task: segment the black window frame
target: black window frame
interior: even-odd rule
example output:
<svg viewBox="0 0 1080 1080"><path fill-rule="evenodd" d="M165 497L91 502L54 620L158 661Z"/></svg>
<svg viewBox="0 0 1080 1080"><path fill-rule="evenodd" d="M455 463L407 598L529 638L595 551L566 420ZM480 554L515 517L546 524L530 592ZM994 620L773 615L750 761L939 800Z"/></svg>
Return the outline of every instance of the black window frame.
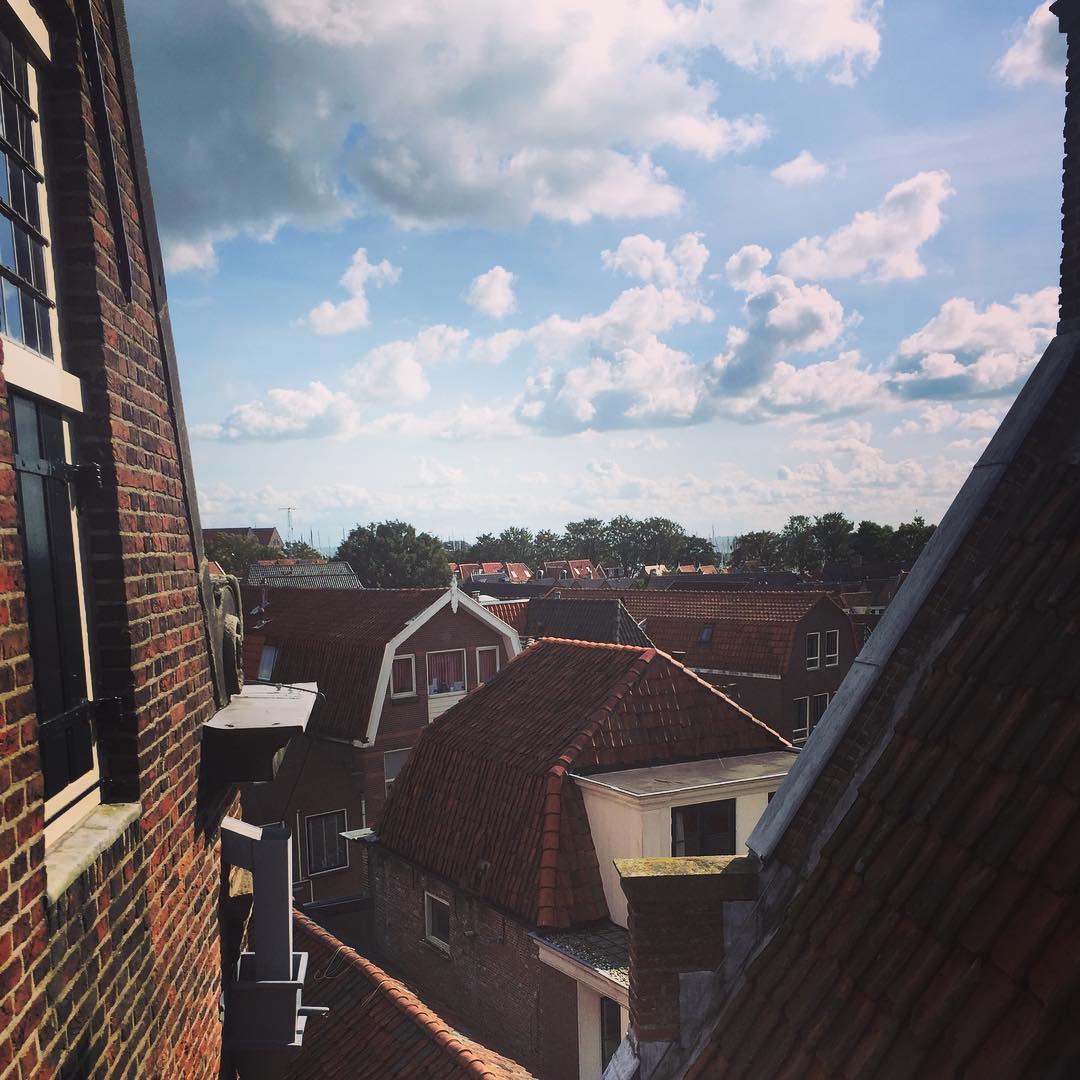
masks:
<svg viewBox="0 0 1080 1080"><path fill-rule="evenodd" d="M601 994L599 1005L600 1011L600 1041L601 1069L605 1070L621 1043L623 1038L621 1008L618 1002Z"/></svg>
<svg viewBox="0 0 1080 1080"><path fill-rule="evenodd" d="M334 810L305 815L305 844L308 873L309 878L346 869L349 865L348 845L341 835L348 827L347 809L339 808ZM325 842L326 838L325 820L331 818L340 819L340 828L333 826L331 832L335 839L336 854L339 860L330 865L326 859L322 860L317 869L313 854L316 845L313 839L312 824L320 821L320 833L319 842L323 844L324 856L326 852Z"/></svg>
<svg viewBox="0 0 1080 1080"><path fill-rule="evenodd" d="M737 855L736 812L736 799L724 799L671 807L671 856L678 857L708 855ZM683 823L681 840L677 837L679 820ZM688 821L696 824L696 829L692 834L687 825ZM720 843L715 840L726 840L728 843Z"/></svg>

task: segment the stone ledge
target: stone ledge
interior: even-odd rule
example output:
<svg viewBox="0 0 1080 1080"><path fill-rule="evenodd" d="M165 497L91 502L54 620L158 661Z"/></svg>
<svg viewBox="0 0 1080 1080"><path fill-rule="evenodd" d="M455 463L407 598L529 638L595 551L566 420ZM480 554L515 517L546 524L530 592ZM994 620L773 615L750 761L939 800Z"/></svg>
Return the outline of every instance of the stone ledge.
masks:
<svg viewBox="0 0 1080 1080"><path fill-rule="evenodd" d="M633 910L635 904L661 900L681 906L698 901L753 900L757 898L759 865L756 859L737 856L690 856L615 860L620 882Z"/></svg>
<svg viewBox="0 0 1080 1080"><path fill-rule="evenodd" d="M55 907L63 895L80 876L92 867L102 854L116 843L141 816L141 805L137 803L117 803L99 805L82 821L63 836L56 845L46 850L45 861L47 898L51 907Z"/></svg>

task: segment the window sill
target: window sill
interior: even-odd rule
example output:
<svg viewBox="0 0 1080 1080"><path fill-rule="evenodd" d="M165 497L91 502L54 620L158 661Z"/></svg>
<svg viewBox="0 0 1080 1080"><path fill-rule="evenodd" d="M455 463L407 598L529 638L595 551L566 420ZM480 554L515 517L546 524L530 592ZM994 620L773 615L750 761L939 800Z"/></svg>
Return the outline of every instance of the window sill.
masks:
<svg viewBox="0 0 1080 1080"><path fill-rule="evenodd" d="M391 703L403 703L416 701L420 695L414 692L413 693L399 694L391 694Z"/></svg>
<svg viewBox="0 0 1080 1080"><path fill-rule="evenodd" d="M47 900L54 908L61 897L81 875L91 868L104 852L114 845L141 816L141 805L137 803L100 804L82 821L46 850L45 859Z"/></svg>
<svg viewBox="0 0 1080 1080"><path fill-rule="evenodd" d="M421 939L421 944L440 957L448 961L452 960L449 946L444 945L429 938Z"/></svg>

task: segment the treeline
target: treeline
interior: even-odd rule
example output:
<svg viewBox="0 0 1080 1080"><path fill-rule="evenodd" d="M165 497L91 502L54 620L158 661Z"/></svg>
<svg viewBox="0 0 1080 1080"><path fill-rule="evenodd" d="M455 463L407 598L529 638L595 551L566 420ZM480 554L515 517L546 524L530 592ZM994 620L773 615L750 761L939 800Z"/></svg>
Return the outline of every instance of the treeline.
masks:
<svg viewBox="0 0 1080 1080"><path fill-rule="evenodd" d="M911 563L916 559L936 528L917 515L910 521L894 527L863 519L857 526L841 512L831 512L820 516L793 515L780 532L766 531L749 532L736 537L730 561L733 568L753 566L771 570L793 570L816 575L828 563Z"/></svg>

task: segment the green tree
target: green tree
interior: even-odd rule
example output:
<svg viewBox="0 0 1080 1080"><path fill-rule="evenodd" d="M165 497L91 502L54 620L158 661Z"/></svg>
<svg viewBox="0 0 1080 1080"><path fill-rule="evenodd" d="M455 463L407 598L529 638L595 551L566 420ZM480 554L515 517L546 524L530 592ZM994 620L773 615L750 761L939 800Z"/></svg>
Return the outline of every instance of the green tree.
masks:
<svg viewBox="0 0 1080 1080"><path fill-rule="evenodd" d="M316 549L303 540L294 540L285 543L283 550L283 555L285 558L306 560L311 559L319 559L323 558L322 554Z"/></svg>
<svg viewBox="0 0 1080 1080"><path fill-rule="evenodd" d="M610 550L604 521L598 518L587 518L577 522L571 522L566 525L563 536L564 547L567 552L566 557L572 559L589 559L595 564L601 564L609 560Z"/></svg>
<svg viewBox="0 0 1080 1080"><path fill-rule="evenodd" d="M895 531L891 525L884 525L868 520L862 520L852 540L853 551L860 561L864 563L886 562L893 558L893 551Z"/></svg>
<svg viewBox="0 0 1080 1080"><path fill-rule="evenodd" d="M684 529L679 523L666 518L653 516L640 521L640 531L643 563L648 565L663 563L670 568L678 562L680 550L686 536Z"/></svg>
<svg viewBox="0 0 1080 1080"><path fill-rule="evenodd" d="M483 533L478 536L468 551L455 561L464 562L490 562L500 559L499 539L492 533Z"/></svg>
<svg viewBox="0 0 1080 1080"><path fill-rule="evenodd" d="M812 520L807 515L792 515L781 532L781 552L786 568L793 569L801 573L805 573L820 566L820 557Z"/></svg>
<svg viewBox="0 0 1080 1080"><path fill-rule="evenodd" d="M748 532L737 536L734 541L730 560L732 567L737 569L748 564L758 564L764 569L776 569L781 563L781 538L778 533L766 530Z"/></svg>
<svg viewBox="0 0 1080 1080"><path fill-rule="evenodd" d="M681 564L715 564L717 560L717 553L710 539L691 535L684 537L677 555L677 561Z"/></svg>
<svg viewBox="0 0 1080 1080"><path fill-rule="evenodd" d="M896 529L892 544L892 558L903 563L910 563L915 561L936 529L935 525L927 524L922 515L916 515L911 522L900 524Z"/></svg>
<svg viewBox="0 0 1080 1080"><path fill-rule="evenodd" d="M606 545L616 563L623 568L625 574L633 576L644 562L643 554L641 522L627 515L618 515L606 525Z"/></svg>
<svg viewBox="0 0 1080 1080"><path fill-rule="evenodd" d="M546 562L565 558L565 547L563 539L560 535L550 530L539 530L533 538L535 569Z"/></svg>
<svg viewBox="0 0 1080 1080"><path fill-rule="evenodd" d="M498 541L500 553L499 557L502 561L523 563L532 568L536 555L533 533L527 528L518 526L505 528L498 537Z"/></svg>
<svg viewBox="0 0 1080 1080"><path fill-rule="evenodd" d="M257 561L281 558L281 553L279 549L262 545L256 539L237 533L226 533L213 536L205 540L204 547L207 559L217 561L226 572L238 576L242 581L246 576L248 567Z"/></svg>
<svg viewBox="0 0 1080 1080"><path fill-rule="evenodd" d="M382 522L373 522L366 526L357 525L342 542L334 558L347 562L366 588L431 587L446 586L451 580L446 550L439 539L425 532L417 533L412 525L402 521L390 520Z"/></svg>
<svg viewBox="0 0 1080 1080"><path fill-rule="evenodd" d="M822 563L847 561L852 555L853 522L840 512L831 512L814 517L813 530L814 540L816 544L819 558Z"/></svg>

